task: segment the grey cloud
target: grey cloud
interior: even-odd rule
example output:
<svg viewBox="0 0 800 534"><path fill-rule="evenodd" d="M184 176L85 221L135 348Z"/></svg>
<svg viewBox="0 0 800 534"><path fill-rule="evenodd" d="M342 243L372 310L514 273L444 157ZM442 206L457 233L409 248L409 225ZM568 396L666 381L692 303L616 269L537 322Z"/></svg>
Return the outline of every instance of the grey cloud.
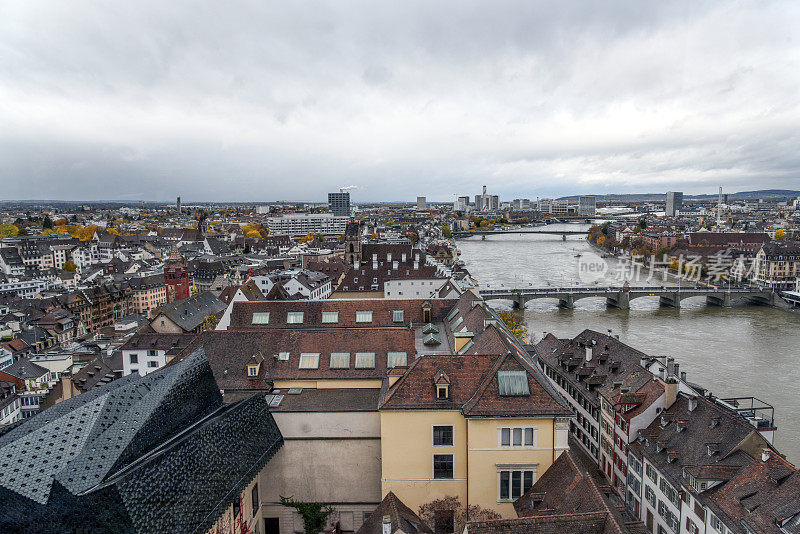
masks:
<svg viewBox="0 0 800 534"><path fill-rule="evenodd" d="M795 2L590 2L257 2L9 2L0 4L0 165L1 196L9 198L171 198L177 195L196 200L323 200L327 191L352 182L362 186L355 199L411 199L418 194L445 201L474 191L485 183L505 197L657 190L679 187L688 192L711 192L717 187L797 187L800 120L800 47L793 38L800 29L800 6Z"/></svg>

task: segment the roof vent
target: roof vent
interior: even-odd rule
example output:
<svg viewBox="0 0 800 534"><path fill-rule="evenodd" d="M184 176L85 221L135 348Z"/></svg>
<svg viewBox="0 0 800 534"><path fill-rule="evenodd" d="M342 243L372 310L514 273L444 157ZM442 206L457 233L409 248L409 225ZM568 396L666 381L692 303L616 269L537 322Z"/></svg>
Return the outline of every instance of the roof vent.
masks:
<svg viewBox="0 0 800 534"><path fill-rule="evenodd" d="M688 411L692 413L697 406L698 402L696 397L690 397L688 400Z"/></svg>

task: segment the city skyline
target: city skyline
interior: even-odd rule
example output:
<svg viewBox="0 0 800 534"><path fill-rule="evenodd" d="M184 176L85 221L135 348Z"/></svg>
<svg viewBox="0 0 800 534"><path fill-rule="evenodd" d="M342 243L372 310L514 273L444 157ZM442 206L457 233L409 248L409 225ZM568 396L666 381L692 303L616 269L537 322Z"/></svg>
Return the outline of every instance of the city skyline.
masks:
<svg viewBox="0 0 800 534"><path fill-rule="evenodd" d="M240 201L248 198L299 199L309 190L334 191L350 183L359 186L353 200L410 199L422 194L432 201L449 201L484 184L502 198L681 190L688 195L713 191L720 182L729 190L790 187L797 182L800 120L797 29L799 6L790 2L773 2L756 6L687 2L640 9L636 4L579 5L446 3L402 6L322 4L265 5L229 4L219 9L150 3L93 5L9 4L0 27L0 92L4 97L0 112L0 171L6 199L32 199L43 196L68 200L169 200L179 195L199 201Z"/></svg>

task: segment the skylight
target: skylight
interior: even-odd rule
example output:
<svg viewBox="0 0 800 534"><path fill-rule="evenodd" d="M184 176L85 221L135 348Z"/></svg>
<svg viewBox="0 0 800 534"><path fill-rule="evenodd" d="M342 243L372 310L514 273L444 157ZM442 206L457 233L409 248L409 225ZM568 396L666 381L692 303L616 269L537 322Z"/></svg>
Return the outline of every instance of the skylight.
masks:
<svg viewBox="0 0 800 534"><path fill-rule="evenodd" d="M350 365L350 353L335 352L330 354L330 360L329 369L348 369Z"/></svg>
<svg viewBox="0 0 800 534"><path fill-rule="evenodd" d="M455 331L458 327L463 321L463 317L459 317L451 326L451 331Z"/></svg>
<svg viewBox="0 0 800 534"><path fill-rule="evenodd" d="M407 366L407 352L388 352L387 357L387 368L393 368L399 366Z"/></svg>
<svg viewBox="0 0 800 534"><path fill-rule="evenodd" d="M252 324L268 324L269 322L270 312L254 312L252 316Z"/></svg>
<svg viewBox="0 0 800 534"><path fill-rule="evenodd" d="M318 369L319 365L319 353L300 353L299 369Z"/></svg>
<svg viewBox="0 0 800 534"><path fill-rule="evenodd" d="M448 315L446 319L447 321L451 321L459 312L459 310L458 308L454 308Z"/></svg>
<svg viewBox="0 0 800 534"><path fill-rule="evenodd" d="M499 391L500 396L526 396L530 395L527 374L525 371L497 371Z"/></svg>
<svg viewBox="0 0 800 534"><path fill-rule="evenodd" d="M360 352L355 354L355 369L375 369L375 352Z"/></svg>
<svg viewBox="0 0 800 534"><path fill-rule="evenodd" d="M322 323L338 323L339 317L339 311L322 311Z"/></svg>
<svg viewBox="0 0 800 534"><path fill-rule="evenodd" d="M304 321L304 312L287 312L287 324L302 324Z"/></svg>

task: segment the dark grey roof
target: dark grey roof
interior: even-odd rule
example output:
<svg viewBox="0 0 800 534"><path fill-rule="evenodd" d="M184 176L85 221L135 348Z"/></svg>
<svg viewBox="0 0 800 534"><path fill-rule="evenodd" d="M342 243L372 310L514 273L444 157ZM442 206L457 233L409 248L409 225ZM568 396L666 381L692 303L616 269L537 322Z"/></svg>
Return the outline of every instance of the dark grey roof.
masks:
<svg viewBox="0 0 800 534"><path fill-rule="evenodd" d="M23 380L38 378L48 373L49 370L24 358L21 358L10 365L2 369L3 372Z"/></svg>
<svg viewBox="0 0 800 534"><path fill-rule="evenodd" d="M51 407L0 436L0 531L63 532L79 528L94 532L203 532L209 529L282 444L282 438L262 396L256 395L235 404L224 405L202 348L180 363L140 377L133 374L96 388Z"/></svg>
<svg viewBox="0 0 800 534"><path fill-rule="evenodd" d="M184 299L162 306L160 311L172 321L187 332L196 329L204 320L207 316L218 314L225 310L227 306L220 299L210 292L206 292Z"/></svg>

